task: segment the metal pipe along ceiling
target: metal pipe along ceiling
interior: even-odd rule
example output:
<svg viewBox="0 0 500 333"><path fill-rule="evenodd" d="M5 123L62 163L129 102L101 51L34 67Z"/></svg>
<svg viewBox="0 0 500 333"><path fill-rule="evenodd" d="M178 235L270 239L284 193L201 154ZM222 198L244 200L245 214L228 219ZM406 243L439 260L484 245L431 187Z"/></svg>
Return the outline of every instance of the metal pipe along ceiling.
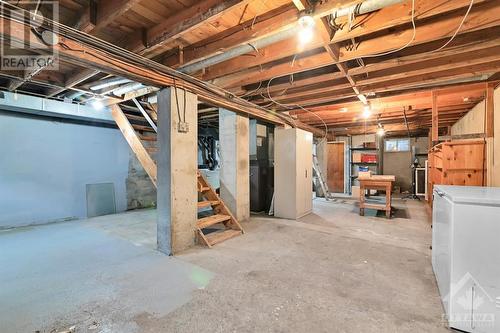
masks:
<svg viewBox="0 0 500 333"><path fill-rule="evenodd" d="M205 68L225 61L245 54L250 53L256 50L287 39L297 35L300 28L296 25L290 28L254 41L250 43L235 47L225 52L194 63L179 67L178 71L188 74L192 74ZM337 17L347 16L351 13L364 14L378 10L388 6L400 3L406 0L368 0L360 4L353 6L342 8L331 14Z"/></svg>
<svg viewBox="0 0 500 333"><path fill-rule="evenodd" d="M145 86L141 83L133 82L135 83L131 83L118 88L112 91L112 93L116 96L121 96L127 93L144 88Z"/></svg>
<svg viewBox="0 0 500 333"><path fill-rule="evenodd" d="M90 87L90 90L94 91L121 84L133 82L131 80L119 77L114 77L108 79L102 80L96 83L96 85Z"/></svg>

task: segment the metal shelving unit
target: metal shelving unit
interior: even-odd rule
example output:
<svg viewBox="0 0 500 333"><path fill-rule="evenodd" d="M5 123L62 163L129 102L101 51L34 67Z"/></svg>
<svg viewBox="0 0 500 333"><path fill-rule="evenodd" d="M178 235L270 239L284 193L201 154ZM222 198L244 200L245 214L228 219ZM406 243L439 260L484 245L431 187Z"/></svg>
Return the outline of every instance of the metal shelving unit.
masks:
<svg viewBox="0 0 500 333"><path fill-rule="evenodd" d="M377 167L374 171L378 171L380 162L379 159L379 148L352 147L350 147L349 152L349 193L352 194L352 187L354 183L358 177L353 170L355 166L360 166ZM353 152L373 152L377 154L377 163L363 162L353 162Z"/></svg>

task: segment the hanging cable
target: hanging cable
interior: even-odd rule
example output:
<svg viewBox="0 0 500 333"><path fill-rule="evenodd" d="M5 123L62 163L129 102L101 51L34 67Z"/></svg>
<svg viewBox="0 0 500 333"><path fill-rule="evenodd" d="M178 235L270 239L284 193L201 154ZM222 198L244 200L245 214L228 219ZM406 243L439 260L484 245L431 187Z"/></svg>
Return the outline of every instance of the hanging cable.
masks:
<svg viewBox="0 0 500 333"><path fill-rule="evenodd" d="M455 32L449 40L443 45L439 48L435 50L429 52L427 53L431 53L439 51L443 49L451 43L458 34L466 20L473 6L474 2L474 0L471 0L470 4L467 10L467 11L458 27Z"/></svg>
<svg viewBox="0 0 500 333"><path fill-rule="evenodd" d="M177 88L176 81L174 78L173 82L174 86L174 91L176 103L176 106L178 118L179 123L183 122L183 119L182 121L181 116L179 102Z"/></svg>
<svg viewBox="0 0 500 333"><path fill-rule="evenodd" d="M416 36L415 12L415 0L412 0L412 7L411 20L413 29L413 33L411 39L403 46L395 50L390 51L382 53L367 55L359 57L360 59L365 58L377 57L384 56L398 52L406 48L415 40Z"/></svg>
<svg viewBox="0 0 500 333"><path fill-rule="evenodd" d="M285 104L278 102L271 97L270 90L270 85L273 80L279 76L275 76L268 81L267 88L268 98L274 103L284 108L289 110L293 109L297 107L304 111L313 115L320 120L325 128L325 133L323 137L320 142L324 142L327 140L328 130L328 126L324 120L318 115L310 110L309 110L298 104Z"/></svg>

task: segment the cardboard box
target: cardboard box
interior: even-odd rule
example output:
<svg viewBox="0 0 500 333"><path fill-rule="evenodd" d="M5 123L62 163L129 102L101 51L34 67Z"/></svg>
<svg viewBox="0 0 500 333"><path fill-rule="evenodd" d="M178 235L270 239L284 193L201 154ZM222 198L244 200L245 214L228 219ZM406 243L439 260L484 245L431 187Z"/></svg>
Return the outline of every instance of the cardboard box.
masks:
<svg viewBox="0 0 500 333"><path fill-rule="evenodd" d="M369 171L365 171L367 172L361 171L358 174L358 179L364 179L369 178L371 177L371 173L373 172Z"/></svg>
<svg viewBox="0 0 500 333"><path fill-rule="evenodd" d="M363 144L364 148L376 149L377 148L376 146L376 142L364 142Z"/></svg>
<svg viewBox="0 0 500 333"><path fill-rule="evenodd" d="M361 163L362 161L362 154L358 152L353 152L352 157L352 162L355 163Z"/></svg>

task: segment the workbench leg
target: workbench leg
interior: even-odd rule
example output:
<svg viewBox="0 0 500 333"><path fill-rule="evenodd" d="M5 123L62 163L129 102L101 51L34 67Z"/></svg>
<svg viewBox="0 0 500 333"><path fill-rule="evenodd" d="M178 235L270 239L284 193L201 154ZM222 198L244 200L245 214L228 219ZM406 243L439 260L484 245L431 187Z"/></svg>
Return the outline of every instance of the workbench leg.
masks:
<svg viewBox="0 0 500 333"><path fill-rule="evenodd" d="M360 196L359 200L360 210L360 216L364 216L364 212L365 194L365 188L361 183L360 185L360 190L359 194Z"/></svg>
<svg viewBox="0 0 500 333"><path fill-rule="evenodd" d="M391 218L392 202L392 191L391 186L388 186L386 189L386 216L389 220Z"/></svg>

